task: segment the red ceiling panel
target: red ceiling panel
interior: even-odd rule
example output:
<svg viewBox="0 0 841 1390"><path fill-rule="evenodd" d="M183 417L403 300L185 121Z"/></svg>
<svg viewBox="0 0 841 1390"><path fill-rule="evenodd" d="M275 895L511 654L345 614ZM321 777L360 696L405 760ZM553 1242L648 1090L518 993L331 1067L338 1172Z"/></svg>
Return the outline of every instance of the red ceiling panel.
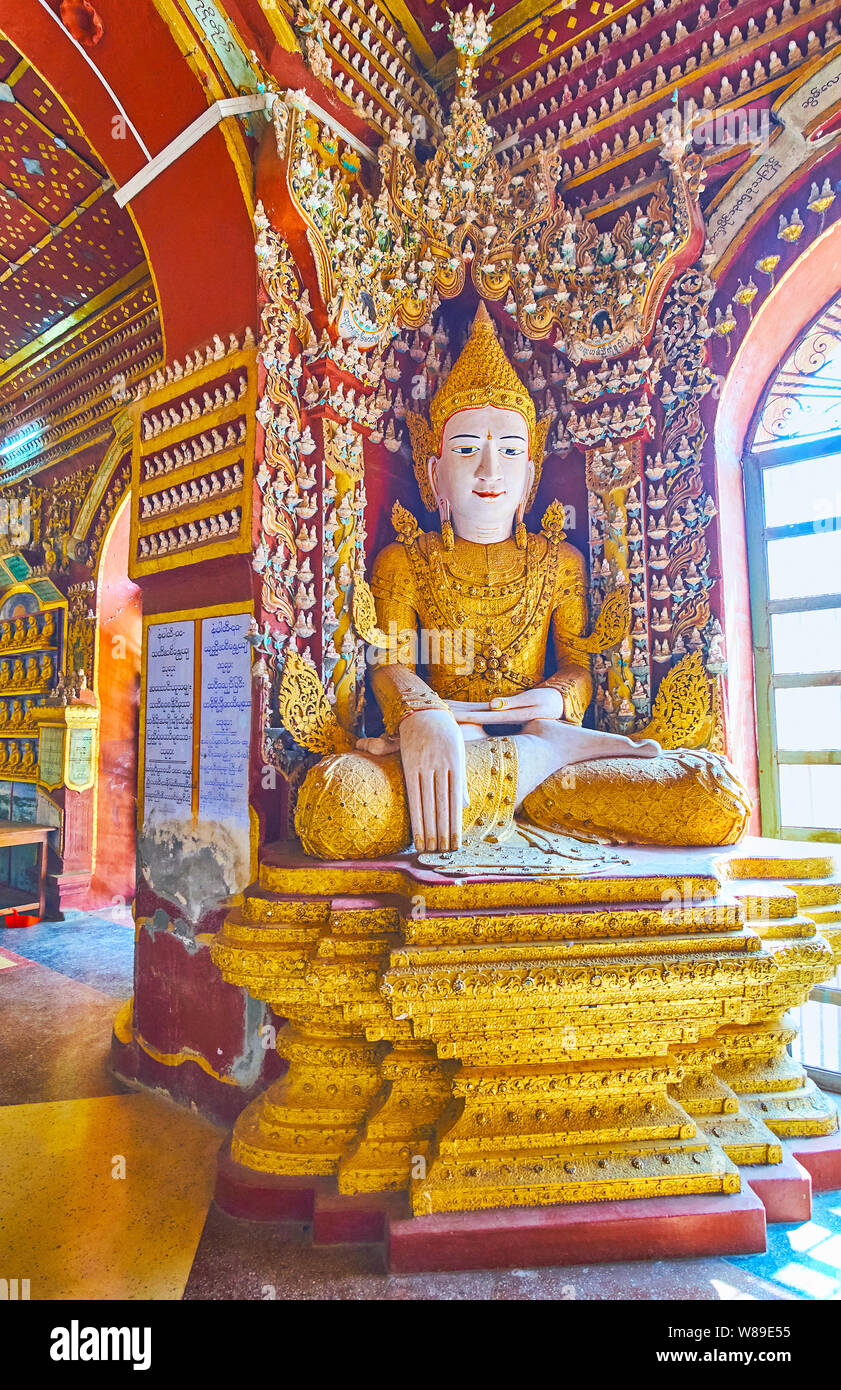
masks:
<svg viewBox="0 0 841 1390"><path fill-rule="evenodd" d="M6 40L0 41L0 357L7 359L46 330L116 284L144 260L144 252L129 214L118 208L105 184L107 174L60 101Z"/></svg>

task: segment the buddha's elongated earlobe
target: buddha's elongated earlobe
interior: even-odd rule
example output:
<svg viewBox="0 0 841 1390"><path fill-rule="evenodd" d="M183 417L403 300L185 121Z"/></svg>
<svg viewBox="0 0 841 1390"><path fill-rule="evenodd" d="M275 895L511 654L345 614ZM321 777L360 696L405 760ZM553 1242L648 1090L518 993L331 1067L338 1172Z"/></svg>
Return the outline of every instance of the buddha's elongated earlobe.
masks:
<svg viewBox="0 0 841 1390"><path fill-rule="evenodd" d="M533 463L530 459L529 477L524 494L515 514L515 540L518 548L525 549L527 545L527 534L524 522L524 517L534 480L535 470Z"/></svg>
<svg viewBox="0 0 841 1390"><path fill-rule="evenodd" d="M448 499L439 495L437 485L436 469L435 465L437 461L434 457L430 457L428 467L431 490L436 500L441 518L441 532L443 548L447 551L452 551L454 547L454 531L451 520L451 507Z"/></svg>
<svg viewBox="0 0 841 1390"><path fill-rule="evenodd" d="M525 510L525 504L523 501L518 508L516 513L515 532L514 531L516 544L519 549L525 549L527 544L527 533L523 518Z"/></svg>
<svg viewBox="0 0 841 1390"><path fill-rule="evenodd" d="M449 501L445 498L440 500L440 508L442 521L441 528L442 543L445 550L451 552L454 548L454 532L450 517L451 517L451 510Z"/></svg>

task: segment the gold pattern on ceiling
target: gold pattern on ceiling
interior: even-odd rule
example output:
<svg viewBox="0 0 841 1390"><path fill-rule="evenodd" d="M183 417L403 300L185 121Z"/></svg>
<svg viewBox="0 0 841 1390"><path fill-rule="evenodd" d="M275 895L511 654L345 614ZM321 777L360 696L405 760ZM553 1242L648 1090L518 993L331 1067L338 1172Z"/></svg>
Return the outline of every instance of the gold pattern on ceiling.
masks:
<svg viewBox="0 0 841 1390"><path fill-rule="evenodd" d="M113 357L122 354L122 372L147 371L160 360L160 339L155 296L150 282L144 252L130 216L114 204L112 180L64 105L12 45L0 38L0 422L4 436L0 450L0 471L6 481L102 438L115 408Z"/></svg>

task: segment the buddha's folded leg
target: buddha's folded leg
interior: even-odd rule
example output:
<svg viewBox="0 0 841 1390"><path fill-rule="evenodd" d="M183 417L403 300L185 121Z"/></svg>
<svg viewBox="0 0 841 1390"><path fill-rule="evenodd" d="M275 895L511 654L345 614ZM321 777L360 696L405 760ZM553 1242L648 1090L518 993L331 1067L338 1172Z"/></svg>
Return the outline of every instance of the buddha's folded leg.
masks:
<svg viewBox="0 0 841 1390"><path fill-rule="evenodd" d="M748 793L725 758L706 750L673 750L648 759L601 759L566 767L546 779L522 804L522 812L539 827L589 838L609 839L614 842L666 845L723 845L735 843L745 834L752 804Z"/></svg>
<svg viewBox="0 0 841 1390"><path fill-rule="evenodd" d="M327 756L309 771L301 787L295 815L295 827L306 853L329 860L380 858L408 849L412 841L411 826L399 753L377 756L362 751ZM517 751L513 738L503 737L468 742L465 747L469 804L463 815L463 834L483 838L500 833L510 825L513 816L517 778Z"/></svg>

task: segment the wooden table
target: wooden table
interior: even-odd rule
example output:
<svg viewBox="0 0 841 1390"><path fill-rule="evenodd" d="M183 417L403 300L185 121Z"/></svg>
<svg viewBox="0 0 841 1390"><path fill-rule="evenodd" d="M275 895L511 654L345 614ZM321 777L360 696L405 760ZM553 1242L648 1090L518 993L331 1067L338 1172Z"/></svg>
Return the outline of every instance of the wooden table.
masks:
<svg viewBox="0 0 841 1390"><path fill-rule="evenodd" d="M26 891L15 889L8 885L0 884L0 917L8 911L35 912L43 919L45 911L48 837L57 827L0 820L0 850L18 845L31 844L40 845L38 884L38 895L35 900Z"/></svg>

